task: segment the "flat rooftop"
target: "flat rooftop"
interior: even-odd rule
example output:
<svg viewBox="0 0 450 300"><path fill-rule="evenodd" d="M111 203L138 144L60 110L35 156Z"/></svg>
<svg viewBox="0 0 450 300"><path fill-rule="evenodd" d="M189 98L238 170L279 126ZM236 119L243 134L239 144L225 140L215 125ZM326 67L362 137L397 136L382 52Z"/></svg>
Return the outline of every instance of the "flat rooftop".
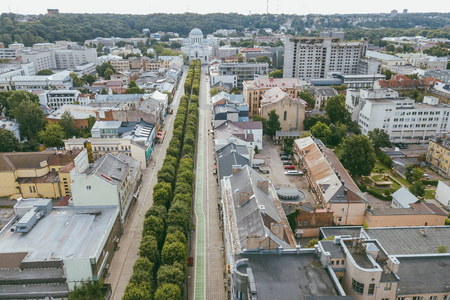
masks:
<svg viewBox="0 0 450 300"><path fill-rule="evenodd" d="M386 250L389 255L423 254L437 253L437 250L440 245L444 245L450 250L450 226L442 226L430 227L417 227L375 228L367 229L366 232L370 238L378 240L382 247Z"/></svg>
<svg viewBox="0 0 450 300"><path fill-rule="evenodd" d="M251 268L255 281L258 300L287 299L305 299L305 296L335 296L337 295L332 282L326 270L321 265L314 253L304 253L300 254L244 254L239 256L242 258L248 258L248 266L239 266L239 271L246 273L246 268Z"/></svg>
<svg viewBox="0 0 450 300"><path fill-rule="evenodd" d="M360 226L349 226L343 227L345 226L342 226L338 227L323 227L320 229L322 234L324 235L324 238L327 238L331 236L337 237L335 236L344 236L359 237L362 227Z"/></svg>
<svg viewBox="0 0 450 300"><path fill-rule="evenodd" d="M118 215L119 211L118 207L109 207L90 207L76 208L72 207L64 208L62 207L54 208L49 215L44 217L26 234L5 230L0 237L0 253L9 253L26 252L28 253L23 260L25 262L39 261L72 258L95 257L102 246L101 242L106 239Z"/></svg>
<svg viewBox="0 0 450 300"><path fill-rule="evenodd" d="M446 256L411 257L396 257L400 261L400 265L398 275L400 279L398 287L398 295L425 294L450 293L449 276L450 256L446 255Z"/></svg>

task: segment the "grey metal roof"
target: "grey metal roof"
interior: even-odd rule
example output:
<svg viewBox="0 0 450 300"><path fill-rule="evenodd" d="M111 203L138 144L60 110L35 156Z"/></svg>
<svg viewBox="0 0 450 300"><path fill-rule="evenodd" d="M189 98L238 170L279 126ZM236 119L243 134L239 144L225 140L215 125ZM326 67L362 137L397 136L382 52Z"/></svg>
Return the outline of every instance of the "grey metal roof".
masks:
<svg viewBox="0 0 450 300"><path fill-rule="evenodd" d="M330 253L331 257L331 259L340 258L345 258L345 254L340 244L335 244L334 241L320 241L321 244L324 250Z"/></svg>
<svg viewBox="0 0 450 300"><path fill-rule="evenodd" d="M93 174L99 178L113 185L120 185L125 178L128 171L130 167L127 163L109 153L107 153L95 162L90 168L87 172L89 174Z"/></svg>
<svg viewBox="0 0 450 300"><path fill-rule="evenodd" d="M241 248L246 248L246 239L248 235L258 235L262 237L269 236L278 243L285 249L291 248L290 244L275 237L265 225L265 221L269 223L273 222L278 223L282 223L282 218L279 213L274 199L271 194L270 190L268 195L257 186L257 181L266 179L260 175L249 166L244 166L241 171L230 177L230 183L233 194L234 209L236 218L236 222L241 246ZM240 206L238 198L240 192L248 192L250 195L250 199ZM265 214L259 211L262 204L265 208Z"/></svg>
<svg viewBox="0 0 450 300"><path fill-rule="evenodd" d="M402 187L392 194L392 198L396 200L402 207L407 208L409 207L409 204L419 201L418 198L413 195L409 190L404 187Z"/></svg>
<svg viewBox="0 0 450 300"><path fill-rule="evenodd" d="M300 137L302 133L300 132L302 131L276 131L276 137Z"/></svg>
<svg viewBox="0 0 450 300"><path fill-rule="evenodd" d="M367 229L366 232L370 238L377 239L379 242L389 255L423 254L437 253L437 250L440 245L444 245L450 250L450 226L440 226L438 227L401 227L379 228L375 228Z"/></svg>
<svg viewBox="0 0 450 300"><path fill-rule="evenodd" d="M449 274L450 268L450 256L411 257L396 257L400 262L398 273L400 280L398 287L398 295L416 295L445 293L450 294Z"/></svg>
<svg viewBox="0 0 450 300"><path fill-rule="evenodd" d="M273 254L245 254L240 257L248 259L247 266L241 266L238 270L246 274L246 268L251 268L254 278L258 300L289 299L303 299L306 295L321 296L336 296L337 294L334 288L331 280L326 270L321 267L316 255L312 253L310 254L303 253L301 254L283 254L279 255Z"/></svg>

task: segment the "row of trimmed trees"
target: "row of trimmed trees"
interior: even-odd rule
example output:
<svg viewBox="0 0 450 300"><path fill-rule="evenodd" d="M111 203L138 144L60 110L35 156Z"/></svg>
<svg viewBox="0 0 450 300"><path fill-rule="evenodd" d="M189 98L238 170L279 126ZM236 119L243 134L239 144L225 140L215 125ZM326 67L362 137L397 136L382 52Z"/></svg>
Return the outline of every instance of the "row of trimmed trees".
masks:
<svg viewBox="0 0 450 300"><path fill-rule="evenodd" d="M153 188L153 206L146 212L139 251L139 257L133 268L133 274L125 291L124 300L146 299L169 299L173 300L182 299L184 290L188 256L187 245L187 237L190 229L191 205L194 189L194 160L198 118L198 89L195 94L193 85L190 91L181 97L179 107L174 122L173 136L166 151L166 156L162 166L157 175L158 182ZM201 69L201 64L199 60L190 64L186 82L199 82ZM185 84L185 88L191 84Z"/></svg>

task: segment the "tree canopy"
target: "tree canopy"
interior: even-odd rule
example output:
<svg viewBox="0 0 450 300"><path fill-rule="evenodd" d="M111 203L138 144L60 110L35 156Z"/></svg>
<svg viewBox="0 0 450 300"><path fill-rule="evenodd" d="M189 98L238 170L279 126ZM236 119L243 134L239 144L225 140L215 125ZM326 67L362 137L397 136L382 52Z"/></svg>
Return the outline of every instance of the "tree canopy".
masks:
<svg viewBox="0 0 450 300"><path fill-rule="evenodd" d="M340 159L345 168L348 169L351 175L357 177L370 175L372 170L375 165L376 159L374 150L368 137L364 135L352 135L345 138L343 144L343 150Z"/></svg>
<svg viewBox="0 0 450 300"><path fill-rule="evenodd" d="M343 95L336 95L338 96L334 96L327 100L324 110L326 111L331 123L337 123L339 122L343 124L349 124L351 121L351 116L347 109L345 107L345 96Z"/></svg>
<svg viewBox="0 0 450 300"><path fill-rule="evenodd" d="M19 141L16 137L13 132L7 130L2 128L0 128L0 152L14 152L14 151L18 152L22 151L23 148Z"/></svg>
<svg viewBox="0 0 450 300"><path fill-rule="evenodd" d="M276 132L281 130L281 126L279 121L279 117L275 110L271 110L268 114L267 127L265 134L272 136L274 136Z"/></svg>

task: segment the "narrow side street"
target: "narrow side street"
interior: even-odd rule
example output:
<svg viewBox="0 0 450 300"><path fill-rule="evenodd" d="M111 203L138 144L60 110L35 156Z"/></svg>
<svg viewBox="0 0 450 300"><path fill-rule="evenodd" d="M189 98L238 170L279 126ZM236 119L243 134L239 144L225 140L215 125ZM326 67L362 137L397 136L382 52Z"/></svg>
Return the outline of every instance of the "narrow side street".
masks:
<svg viewBox="0 0 450 300"><path fill-rule="evenodd" d="M135 262L139 258L138 254L145 215L146 211L150 208L153 202L152 199L153 187L157 182L157 171L161 168L166 150L172 137L173 125L173 121L177 111L180 98L183 94L184 90L184 83L186 76L187 68L185 68L173 100L170 106L173 110L173 114L167 115L163 129L165 136L162 143L156 145L149 166L142 172L143 176L138 199L134 206L124 227L124 232L119 243L119 250L115 252L109 271L109 276L104 282L111 284L112 290L112 299L122 299L126 287L133 271L132 268Z"/></svg>

